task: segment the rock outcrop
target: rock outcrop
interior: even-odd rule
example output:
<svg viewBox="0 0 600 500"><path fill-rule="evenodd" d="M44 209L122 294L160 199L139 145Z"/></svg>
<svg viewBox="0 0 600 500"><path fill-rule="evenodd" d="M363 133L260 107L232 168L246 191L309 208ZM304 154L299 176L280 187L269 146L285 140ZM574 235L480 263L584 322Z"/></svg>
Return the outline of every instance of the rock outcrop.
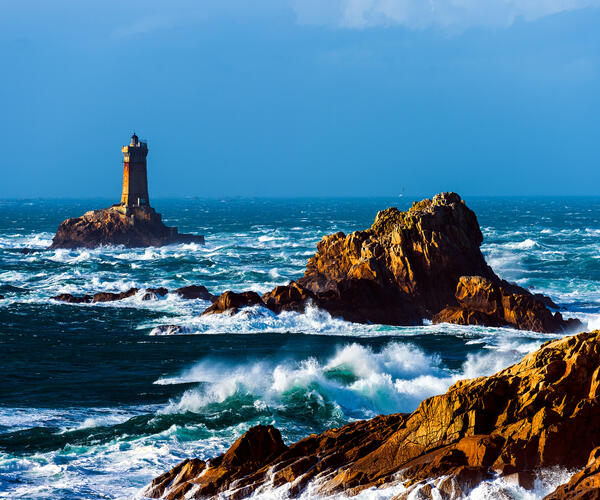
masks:
<svg viewBox="0 0 600 500"><path fill-rule="evenodd" d="M230 291L226 291L218 297L210 307L205 310L202 314L205 315L217 314L227 312L234 314L244 307L250 307L256 305L264 305L260 296L255 292L248 291L250 292L237 293Z"/></svg>
<svg viewBox="0 0 600 500"><path fill-rule="evenodd" d="M553 313L545 306L554 304L551 300L501 280L486 263L480 249L483 238L476 216L456 193L443 193L417 203L404 213L393 207L379 212L371 228L346 235L340 232L324 237L318 245L316 255L309 260L303 277L289 285L277 287L262 297L263 305L274 311L302 311L309 301L335 316L354 322L402 325L421 324L423 318L436 321L493 326L506 326L543 332L560 332L581 327L577 320L564 321L560 313ZM221 305L206 312L215 313L227 311Z"/></svg>
<svg viewBox="0 0 600 500"><path fill-rule="evenodd" d="M537 469L557 465L569 468L581 468L585 466L592 451L600 441L600 330L547 343L518 363L492 376L457 382L445 394L427 399L413 413L377 417L368 421L356 422L309 437L288 446L283 445L275 429L268 427L253 428L238 440L228 452L208 462L187 461L153 481L145 493L152 498L211 498L219 494L224 498L247 498L262 487L287 487L280 490L282 496L295 497L312 481L312 490L323 496L342 492L351 496L367 488L381 488L402 484L407 489L396 498L405 498L417 488L427 498L426 492L438 489L435 498L458 499L484 479L499 475L530 488ZM549 498L597 498L593 496L573 496L597 486L598 452L594 452L587 468Z"/></svg>
<svg viewBox="0 0 600 500"><path fill-rule="evenodd" d="M87 294L82 296L78 296L67 293L60 294L56 296L52 297L52 299L63 302L72 303L88 303L109 302L122 300L133 296L137 294L139 290L138 288L131 288L126 291L117 293L109 292L99 292L92 295Z"/></svg>
<svg viewBox="0 0 600 500"><path fill-rule="evenodd" d="M146 288L141 300L156 300L164 297L170 293L174 293L182 298L190 300L199 299L213 302L218 298L209 292L204 286L198 285L192 285L176 289L172 292L163 287L154 288L150 287ZM70 303L85 303L108 302L117 301L134 296L140 291L138 288L130 288L129 290L117 293L109 292L99 292L92 295L87 294L78 296L67 293L60 294L51 298L58 301Z"/></svg>
<svg viewBox="0 0 600 500"><path fill-rule="evenodd" d="M191 285L176 289L174 292L175 293L183 298L191 300L192 299L196 299L207 300L212 302L216 301L217 297L209 292L207 288L201 285Z"/></svg>
<svg viewBox="0 0 600 500"><path fill-rule="evenodd" d="M541 332L551 332L563 328L567 330L581 326L580 322L574 319L564 320L560 312L552 313L540 299L524 289L503 280L493 280L478 276L461 276L458 282L455 297L458 305L447 307L432 317L434 323L448 322L465 325L508 326L519 329Z"/></svg>
<svg viewBox="0 0 600 500"><path fill-rule="evenodd" d="M204 236L188 234L179 234L177 228L166 226L162 221L161 215L157 213L149 206L125 210L121 205L114 205L108 208L86 212L82 217L70 218L61 223L51 245L50 249L63 248L91 248L106 245L122 245L126 247L136 247L159 246L177 243L204 243Z"/></svg>

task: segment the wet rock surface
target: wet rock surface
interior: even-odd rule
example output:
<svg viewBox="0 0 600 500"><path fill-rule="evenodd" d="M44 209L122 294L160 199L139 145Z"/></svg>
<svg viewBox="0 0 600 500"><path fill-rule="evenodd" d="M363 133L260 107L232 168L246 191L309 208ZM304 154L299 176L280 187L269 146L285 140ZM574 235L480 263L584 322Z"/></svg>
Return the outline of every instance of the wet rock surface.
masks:
<svg viewBox="0 0 600 500"><path fill-rule="evenodd" d="M227 312L233 314L237 312L242 308L258 305L262 306L264 304L260 296L255 292L248 292L236 293L231 291L227 291L222 294L214 301L213 305L206 309L202 314L204 315L217 314Z"/></svg>
<svg viewBox="0 0 600 500"><path fill-rule="evenodd" d="M545 497L544 500L595 500L600 499L600 446L592 450L589 457L587 466L582 470L572 476L568 483L560 486L553 492Z"/></svg>
<svg viewBox="0 0 600 500"><path fill-rule="evenodd" d="M185 299L193 300L197 299L215 301L216 297L208 292L204 286L198 285L193 285L177 289L171 292L165 287L150 287L146 288L141 300L156 300L166 297L169 293L174 293ZM64 293L52 297L52 299L63 302L72 303L90 303L119 301L136 295L141 290L137 288L130 288L129 290L117 293L111 292L99 292L92 295L87 294L79 296L68 293Z"/></svg>
<svg viewBox="0 0 600 500"><path fill-rule="evenodd" d="M600 330L547 343L518 363L491 376L457 382L445 394L425 399L413 413L381 416L310 436L289 446L284 445L275 429L261 426L250 430L236 442L228 452L208 462L186 461L153 481L146 492L153 498L209 498L219 494L226 498L247 498L260 488L286 486L287 490L280 490L283 496L295 497L311 482L320 496L342 492L351 496L367 488L381 488L401 484L408 488L395 498L405 498L417 489L423 498L431 498L431 489L447 500L460 498L483 480L498 474L525 487L531 487L537 469L556 465L569 468L586 468L547 498L596 498L599 465L596 445L600 440Z"/></svg>
<svg viewBox="0 0 600 500"><path fill-rule="evenodd" d="M160 246L177 243L204 243L204 236L185 234L179 234L176 228L168 227L162 222L160 214L157 214L151 207L141 207L133 210L126 215L118 205L104 209L89 211L80 217L67 219L61 223L54 238L50 248L92 248L105 245L122 245L126 247L137 247Z"/></svg>
<svg viewBox="0 0 600 500"><path fill-rule="evenodd" d="M218 297L210 293L207 288L201 285L191 285L176 289L174 292L183 298L188 299L197 299L208 300L214 303Z"/></svg>

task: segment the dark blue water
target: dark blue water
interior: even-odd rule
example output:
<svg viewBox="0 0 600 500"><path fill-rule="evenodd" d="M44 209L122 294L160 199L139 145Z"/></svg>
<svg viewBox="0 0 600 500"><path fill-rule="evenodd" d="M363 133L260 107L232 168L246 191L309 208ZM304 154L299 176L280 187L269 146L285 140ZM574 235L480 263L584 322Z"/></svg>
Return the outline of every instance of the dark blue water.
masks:
<svg viewBox="0 0 600 500"><path fill-rule="evenodd" d="M207 245L177 245L156 249L45 250L58 224L66 217L109 205L112 200L60 200L0 201L0 294L6 295L0 306L0 498L133 498L149 480L188 456L208 457L224 451L243 431L258 423L274 423L288 441L354 420L385 412L412 411L423 398L445 391L456 379L491 373L513 362L552 336L502 329L451 326L395 327L346 323L316 309L278 316L261 309L248 309L234 316L199 317L208 303L170 297L155 301L141 301L141 296L102 305L72 305L57 303L49 298L61 292L82 293L125 290L130 287L204 285L216 294L228 289L266 291L301 275L322 234L367 228L378 210L394 205L406 209L414 199L395 199L217 200L164 200L154 203L168 224L207 236ZM477 213L485 238L483 250L489 262L500 276L552 296L568 316L577 316L595 325L600 313L600 199L474 199L466 201ZM189 334L157 335L156 327L165 324L183 325Z"/></svg>

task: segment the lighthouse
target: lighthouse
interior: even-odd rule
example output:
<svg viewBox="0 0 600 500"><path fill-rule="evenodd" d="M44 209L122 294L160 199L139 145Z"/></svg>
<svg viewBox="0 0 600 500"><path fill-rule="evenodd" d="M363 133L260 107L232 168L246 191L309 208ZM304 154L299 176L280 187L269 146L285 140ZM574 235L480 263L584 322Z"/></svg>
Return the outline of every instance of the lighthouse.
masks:
<svg viewBox="0 0 600 500"><path fill-rule="evenodd" d="M121 202L121 206L125 208L128 213L131 208L138 207L149 207L149 202L147 176L147 164L146 159L148 152L147 142L139 140L138 136L134 133L131 138L130 144L122 147L123 159L123 185Z"/></svg>

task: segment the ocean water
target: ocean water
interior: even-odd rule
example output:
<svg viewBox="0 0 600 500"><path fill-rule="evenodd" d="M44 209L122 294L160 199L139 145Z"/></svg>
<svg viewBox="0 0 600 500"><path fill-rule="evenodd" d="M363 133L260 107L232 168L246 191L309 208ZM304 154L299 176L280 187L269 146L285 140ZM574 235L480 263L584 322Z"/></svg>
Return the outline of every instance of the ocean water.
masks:
<svg viewBox="0 0 600 500"><path fill-rule="evenodd" d="M143 249L46 250L59 223L65 218L109 205L113 200L0 200L0 295L0 398L0 498L73 499L139 498L146 483L187 457L207 458L223 452L248 428L259 423L276 425L287 443L334 426L384 413L413 411L422 399L443 392L457 379L490 374L516 361L548 339L560 337L505 329L440 325L400 327L350 324L317 309L277 316L257 307L230 316L199 317L209 303L170 296L156 301L142 301L140 295L116 303L72 305L54 302L50 297L65 292L81 294L149 286L177 287L200 283L216 294L228 289L264 292L301 275L321 236L341 230L347 232L370 226L377 211L394 205L406 210L414 198L386 199L285 199L157 200L154 205L168 223L183 231L206 234L206 246L192 244ZM600 198L475 198L465 200L477 213L484 236L483 253L499 276L551 296L567 316L579 317L591 327L600 326ZM538 498L568 476L568 471L554 470L542 473L532 493L496 480L483 484L472 493L471 498L494 498L500 489L515 498ZM185 325L187 334L160 335L155 328L165 324ZM362 493L363 498L390 498L400 487ZM273 490L262 495L276 498L282 494Z"/></svg>

